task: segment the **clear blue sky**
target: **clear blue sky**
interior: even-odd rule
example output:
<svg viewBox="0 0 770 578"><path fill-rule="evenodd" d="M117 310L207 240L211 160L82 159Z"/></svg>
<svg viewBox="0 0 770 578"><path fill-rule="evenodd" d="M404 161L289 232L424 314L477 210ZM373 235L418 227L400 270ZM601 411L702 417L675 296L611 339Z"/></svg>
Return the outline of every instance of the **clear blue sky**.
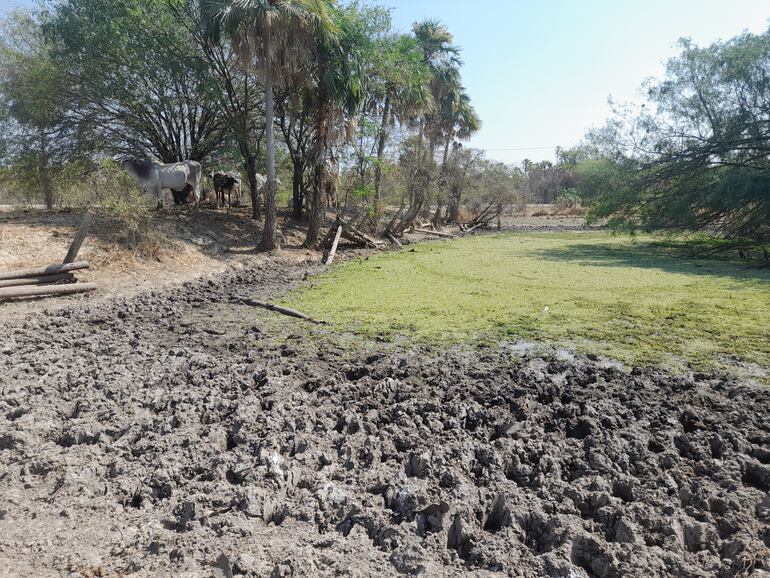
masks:
<svg viewBox="0 0 770 578"><path fill-rule="evenodd" d="M552 158L552 149L508 151L493 150L510 148L568 146L578 143L588 127L601 125L608 114L607 98L611 95L617 102L638 99L638 89L644 78L662 75L664 60L675 54L675 42L681 37L690 37L700 45L729 38L745 30L757 33L766 30L770 16L770 0L376 0L371 2L392 8L396 28L406 32L417 19L436 18L446 24L463 50L465 84L483 121L483 128L470 144L489 150L488 157L511 162ZM32 0L0 0L0 11L32 4Z"/></svg>
<svg viewBox="0 0 770 578"><path fill-rule="evenodd" d="M456 43L463 47L465 85L483 121L483 128L471 144L486 149L563 146L576 144L590 126L600 126L609 114L607 99L610 94L617 102L638 99L638 88L645 78L663 74L665 59L676 54L675 43L681 37L690 37L701 45L729 38L745 30L757 33L767 30L770 14L770 0L474 0L383 0L383 5L392 7L396 28L406 31L413 21L429 17L441 19L455 36ZM552 150L489 151L489 157L511 162L552 158Z"/></svg>

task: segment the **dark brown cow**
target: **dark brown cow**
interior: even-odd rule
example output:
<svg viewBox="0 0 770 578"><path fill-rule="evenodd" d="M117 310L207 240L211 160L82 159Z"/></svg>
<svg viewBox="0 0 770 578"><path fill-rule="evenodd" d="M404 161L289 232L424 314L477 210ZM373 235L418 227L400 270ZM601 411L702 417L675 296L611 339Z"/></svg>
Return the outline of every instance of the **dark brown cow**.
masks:
<svg viewBox="0 0 770 578"><path fill-rule="evenodd" d="M234 192L237 196L237 201L240 205L241 185L241 180L239 174L232 172L228 173L216 172L211 175L217 199L217 206L225 208L225 193L227 193L227 203L228 207L232 207L232 195Z"/></svg>

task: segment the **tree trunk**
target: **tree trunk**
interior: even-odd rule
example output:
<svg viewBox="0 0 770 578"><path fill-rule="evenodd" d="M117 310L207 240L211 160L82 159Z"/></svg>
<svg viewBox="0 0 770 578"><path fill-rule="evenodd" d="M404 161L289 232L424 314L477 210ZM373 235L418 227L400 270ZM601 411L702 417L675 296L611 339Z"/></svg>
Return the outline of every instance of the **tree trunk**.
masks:
<svg viewBox="0 0 770 578"><path fill-rule="evenodd" d="M325 210L325 192L326 172L325 159L322 158L314 168L313 188L311 192L308 215L309 216L308 229L305 244L306 247L315 247L318 242L323 222Z"/></svg>
<svg viewBox="0 0 770 578"><path fill-rule="evenodd" d="M384 104L380 130L378 138L377 158L377 162L375 166L374 182L375 192L375 201L379 202L381 198L381 187L382 165L387 138L387 127L390 110L390 99L387 95Z"/></svg>
<svg viewBox="0 0 770 578"><path fill-rule="evenodd" d="M443 214L444 198L447 181L448 165L448 153L451 139L448 135L444 143L443 157L442 161L441 176L439 186L439 197L436 212L432 222L434 226L438 226L441 222Z"/></svg>
<svg viewBox="0 0 770 578"><path fill-rule="evenodd" d="M329 127L333 117L332 103L325 91L320 89L318 99L318 114L316 130L316 142L313 149L314 177L308 214L309 218L308 229L305 243L305 247L315 247L318 243L325 216L325 197L328 175L327 177L326 154L328 145Z"/></svg>
<svg viewBox="0 0 770 578"><path fill-rule="evenodd" d="M247 178L249 183L249 187L252 206L252 220L258 220L260 216L259 209L260 200L256 177L257 173L256 164L256 157L249 153L245 153Z"/></svg>
<svg viewBox="0 0 770 578"><path fill-rule="evenodd" d="M459 194L452 191L450 197L448 209L447 220L450 223L455 223L458 221L460 204Z"/></svg>
<svg viewBox="0 0 770 578"><path fill-rule="evenodd" d="M443 156L442 163L442 173L446 176L447 169L448 155L449 147L450 149L451 138L448 136L445 141L444 146Z"/></svg>
<svg viewBox="0 0 770 578"><path fill-rule="evenodd" d="M276 218L276 185L275 162L274 121L274 99L272 79L272 68L268 58L265 67L265 119L267 166L267 180L265 194L265 218L261 248L266 251L271 251L275 249Z"/></svg>
<svg viewBox="0 0 770 578"><path fill-rule="evenodd" d="M293 193L292 201L293 213L293 217L299 221L302 217L303 208L304 202L304 162L302 158L295 158L292 160L293 164L293 177L292 181Z"/></svg>
<svg viewBox="0 0 770 578"><path fill-rule="evenodd" d="M47 210L53 210L54 196L49 170L48 139L44 129L40 129L40 145L39 164L38 168L39 172L39 177L45 204Z"/></svg>
<svg viewBox="0 0 770 578"><path fill-rule="evenodd" d="M442 220L444 203L443 202L443 198L439 198L437 206L436 211L432 220L432 224L435 226L439 226Z"/></svg>

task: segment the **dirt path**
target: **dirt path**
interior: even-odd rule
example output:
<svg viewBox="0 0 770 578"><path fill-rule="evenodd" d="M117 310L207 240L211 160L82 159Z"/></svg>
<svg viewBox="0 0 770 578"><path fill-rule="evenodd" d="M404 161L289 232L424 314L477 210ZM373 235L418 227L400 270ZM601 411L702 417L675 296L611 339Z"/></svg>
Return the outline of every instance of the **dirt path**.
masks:
<svg viewBox="0 0 770 578"><path fill-rule="evenodd" d="M271 298L302 281L313 267L267 264L161 291L0 323L0 574L12 576L387 576L403 574L430 576L768 576L770 562L770 392L713 377L671 378L653 371L627 372L611 364L563 354L544 355L518 348L459 347L448 350L373 342L230 302L240 297Z"/></svg>

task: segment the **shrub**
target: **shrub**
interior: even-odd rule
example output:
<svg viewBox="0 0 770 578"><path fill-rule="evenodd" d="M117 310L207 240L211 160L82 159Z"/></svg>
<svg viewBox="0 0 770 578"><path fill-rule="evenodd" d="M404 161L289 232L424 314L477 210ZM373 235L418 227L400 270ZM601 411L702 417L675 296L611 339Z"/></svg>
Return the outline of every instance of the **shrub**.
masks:
<svg viewBox="0 0 770 578"><path fill-rule="evenodd" d="M134 180L121 169L115 161L107 160L86 180L85 185L91 191L82 196L83 188L79 197L87 200L89 205L95 207L114 233L116 241L135 251L137 255L158 258L169 242L154 209L154 204L137 186Z"/></svg>

